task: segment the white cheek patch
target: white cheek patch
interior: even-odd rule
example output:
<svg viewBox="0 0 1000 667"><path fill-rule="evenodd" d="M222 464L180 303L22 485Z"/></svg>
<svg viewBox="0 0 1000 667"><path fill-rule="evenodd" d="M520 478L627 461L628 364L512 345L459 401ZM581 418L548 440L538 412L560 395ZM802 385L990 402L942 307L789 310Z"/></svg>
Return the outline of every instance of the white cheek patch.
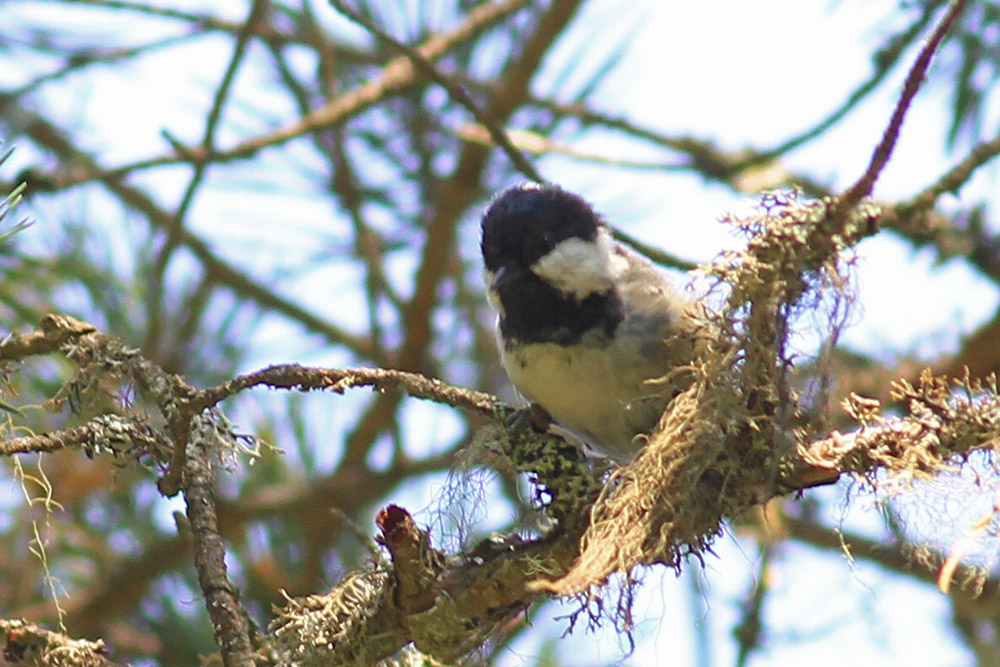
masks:
<svg viewBox="0 0 1000 667"><path fill-rule="evenodd" d="M582 300L591 294L605 292L612 286L613 280L625 270L625 258L613 253L613 242L605 231L601 230L593 243L579 238L572 238L562 241L551 251L532 265L531 270L539 277L560 290Z"/></svg>

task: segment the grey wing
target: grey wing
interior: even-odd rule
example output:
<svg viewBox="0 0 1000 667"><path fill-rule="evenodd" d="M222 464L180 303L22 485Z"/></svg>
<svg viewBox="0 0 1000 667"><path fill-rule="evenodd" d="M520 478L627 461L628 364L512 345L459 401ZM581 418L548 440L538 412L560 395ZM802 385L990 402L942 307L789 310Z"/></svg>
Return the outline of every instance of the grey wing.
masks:
<svg viewBox="0 0 1000 667"><path fill-rule="evenodd" d="M622 292L627 314L619 335L632 342L637 364L642 368L644 377L640 380L641 388L627 406L628 421L640 432L647 432L653 428L669 401L689 386L692 376L689 367L694 359L697 347L704 338L702 326L692 315L696 306L671 284L667 277L642 258L632 256Z"/></svg>
<svg viewBox="0 0 1000 667"><path fill-rule="evenodd" d="M622 297L628 314L625 324L627 335L646 342L648 349L643 350L644 354L663 359L667 367L690 363L693 358L695 346L702 335L700 331L701 325L694 319L693 314L697 306L672 284L668 278L645 259L624 249L619 250L629 256L628 268L623 277ZM666 341L666 346L659 345L660 341Z"/></svg>

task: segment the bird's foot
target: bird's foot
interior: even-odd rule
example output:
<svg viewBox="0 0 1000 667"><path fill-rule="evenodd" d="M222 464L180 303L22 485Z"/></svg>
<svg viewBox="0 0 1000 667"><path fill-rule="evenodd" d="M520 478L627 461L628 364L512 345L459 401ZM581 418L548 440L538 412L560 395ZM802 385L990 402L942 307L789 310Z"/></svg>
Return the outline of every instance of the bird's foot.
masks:
<svg viewBox="0 0 1000 667"><path fill-rule="evenodd" d="M508 427L515 429L523 429L529 427L536 431L544 433L548 431L549 427L553 424L553 420L550 414L538 403L531 403L528 407L517 410L508 418Z"/></svg>

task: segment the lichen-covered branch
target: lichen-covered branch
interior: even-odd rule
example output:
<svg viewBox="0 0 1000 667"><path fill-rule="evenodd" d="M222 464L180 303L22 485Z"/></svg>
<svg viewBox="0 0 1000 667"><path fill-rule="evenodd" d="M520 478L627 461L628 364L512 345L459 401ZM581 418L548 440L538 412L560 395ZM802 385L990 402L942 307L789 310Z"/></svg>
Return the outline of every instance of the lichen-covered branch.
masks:
<svg viewBox="0 0 1000 667"><path fill-rule="evenodd" d="M6 663L13 664L85 667L113 667L117 664L106 658L107 648L102 640L91 641L70 638L62 634L44 629L32 623L22 620L0 620L0 641L3 645L2 656Z"/></svg>
<svg viewBox="0 0 1000 667"><path fill-rule="evenodd" d="M219 529L215 497L215 477L212 462L223 447L211 422L204 418L199 418L196 432L191 439L192 452L186 458L183 484L184 496L194 544L194 562L217 644L220 648L223 661L227 667L253 664L253 649L250 639L246 612L241 605L239 591L228 577L225 559L225 545Z"/></svg>
<svg viewBox="0 0 1000 667"><path fill-rule="evenodd" d="M113 414L105 414L92 418L83 424L54 431L0 441L0 456L7 456L16 454L50 452L65 448L81 447L90 458L102 453L138 456L148 452L166 452L169 448L169 443L162 432L138 417L125 417Z"/></svg>
<svg viewBox="0 0 1000 667"><path fill-rule="evenodd" d="M907 406L907 415L885 417L880 401L852 395L845 402L844 409L862 428L850 434L836 433L800 448L801 459L813 466L873 479L877 472L888 472L890 481L907 483L938 474L974 450L994 450L1000 447L1000 397L995 376L985 380L968 378L954 379L933 375L929 370L924 370L916 387L904 379L892 384L891 397Z"/></svg>
<svg viewBox="0 0 1000 667"><path fill-rule="evenodd" d="M647 482L652 468L633 465L619 470L611 487L572 465L577 455L557 438L519 428L491 428L479 438L493 456L546 470L538 478L542 491L562 500L559 526L545 537L527 541L515 535L488 540L460 554L448 555L433 549L426 535L403 508L391 506L381 511L377 522L393 559L389 568L351 573L332 593L288 601L272 625L273 647L281 661L297 660L303 665L371 664L410 643L441 660L454 660L483 641L502 620L550 594L573 595L600 581L593 556L621 549L572 516L600 523L608 509L594 505L601 490L611 498L628 497L622 506L636 510L623 524L633 526L649 554L673 555L667 563L678 567L685 552L697 556L725 516L733 516L793 487L788 476L769 484L767 470L747 470L741 475L725 467L727 456L720 446L708 452L703 447L725 433L709 428L688 452L646 448L640 458L658 457L659 479ZM977 449L994 450L1000 443L1000 402L994 388L976 384L958 386L972 392L965 399L951 391L957 385L927 376L918 388L900 382L898 396L914 400L913 427L866 426L855 436L830 435L787 455L782 462L781 471L809 472L826 483L845 473L873 480L880 470L895 475L916 470L924 476L947 469L949 462ZM668 413L659 436L682 445L681 433L692 426L705 390L696 390ZM637 505L629 487L648 482L660 489L657 506ZM848 409L863 425L874 419L873 406L858 399L869 410ZM849 441L853 449L831 451L831 443ZM628 544L632 536L616 534L618 540ZM890 448L885 439L890 432L896 440ZM541 446L544 456L531 456Z"/></svg>
<svg viewBox="0 0 1000 667"><path fill-rule="evenodd" d="M313 390L327 390L337 393L342 393L349 388L370 387L378 391L392 390L405 392L412 396L450 405L489 416L493 414L498 406L497 399L489 394L454 386L418 373L379 368L329 369L305 367L297 364L284 364L273 366L240 376L217 386L201 391L193 402L204 407L210 407L231 396L252 387L263 386L304 391Z"/></svg>
<svg viewBox="0 0 1000 667"><path fill-rule="evenodd" d="M582 522L567 522L545 538L530 541L514 535L487 539L465 552L449 556L432 548L427 533L414 524L407 510L391 505L380 512L377 521L381 536L392 557L390 567L350 573L331 593L290 600L271 624L271 645L274 663L309 666L374 664L413 642L418 649L446 662L458 660L494 634L499 627L544 596L527 585L539 577L556 577L566 571L577 555ZM502 457L517 467L534 466L542 486L560 500L565 511L573 504L573 516L583 517L602 485L587 469L580 454L560 438L518 427L507 437L501 429L490 429L478 445L492 451L483 455Z"/></svg>
<svg viewBox="0 0 1000 667"><path fill-rule="evenodd" d="M591 513L599 496L626 498L629 486L649 478L630 467L617 473L613 486L605 486L576 449L559 437L538 433L525 424L507 425L513 413L489 395L467 391L416 374L380 369L311 369L293 365L270 367L203 391L195 390L87 324L48 316L46 330L13 337L15 349L42 355L59 346L82 367L72 384L86 383L82 371L97 368L134 380L164 404L199 410L184 440L188 445L183 486L193 533L199 578L225 655L236 664L252 652L238 591L226 574L223 543L215 515L213 461L233 436L227 424L213 421L211 410L222 399L254 386L342 391L355 385L399 390L496 417L498 424L479 433L476 460L531 474L558 528L534 541L512 536L488 540L461 554L438 553L402 507L384 509L378 524L392 556L392 569L354 573L329 595L290 601L272 626L272 655L306 664L348 664L385 657L411 642L438 658L453 659L472 649L518 612L554 590L564 594L581 590L594 579L559 580L580 564L581 549L597 541L580 539L600 515ZM833 433L783 457L775 475L767 469L746 469L741 475L726 467L732 453L720 446L740 431L727 431L723 421L700 420L698 414L735 413L720 397L739 398L731 385L735 375L720 374L718 387L699 386L672 407L656 436L668 444L664 450L650 445L639 460L669 452L674 462L660 458L657 465L660 489L673 489L654 512L644 510L630 520L646 534L645 546L677 566L680 553L696 553L718 529L719 521L785 490L812 485L806 474L825 482L846 472L872 479L877 470L927 476L945 468L954 457L998 444L996 386L968 380L954 385L926 374L917 387L900 381L893 399L910 402L912 414L898 421L881 418L878 405L856 397L846 407L863 428L851 437ZM110 414L60 432L8 441L9 453L88 443L118 433L105 447L120 453L120 442L137 441L161 453L168 436L145 424ZM691 432L698 433L689 450L678 447ZM717 370L727 367L720 356Z"/></svg>
<svg viewBox="0 0 1000 667"><path fill-rule="evenodd" d="M187 505L199 582L226 664L242 664L252 656L245 610L241 608L239 591L227 575L224 544L216 512L214 462L228 453L238 436L215 407L219 401L255 386L342 392L351 387L370 386L380 390L404 390L416 395L507 421L514 412L487 394L461 389L418 374L382 369L312 369L295 365L275 366L239 377L201 392L94 327L65 316L49 315L36 331L7 338L8 360L60 352L79 365L76 374L60 391L54 403L78 406L111 386L98 380L102 378L132 383L159 409L167 425L155 428L145 419L114 414L100 415L81 425L50 433L5 441L3 452L9 455L77 446L92 454L150 454L160 463L173 462L172 449L181 444L186 448L179 486ZM471 649L512 613L528 603L519 591L530 573L559 572L559 564L539 569L551 547L531 544L528 555L515 553L514 549L491 543L459 568L450 567L444 577L457 588L450 598L458 607L442 608L436 598L427 598L421 586L437 580L438 570L428 571L427 576L407 576L406 548L396 554L410 590L434 603L421 610L427 624L408 623L393 650L413 640L412 633L423 633L423 643L438 651L439 626L450 621L457 608L480 618L479 631L471 636L463 625L447 638L454 651ZM497 441L483 446L481 456L488 459L500 449L516 469L529 471L547 486L554 514L571 526L570 515L581 516L575 509L596 497L601 483L591 475L582 456L562 439L523 428L508 435L497 429ZM501 555L522 557L495 567L506 573L506 602L483 615L481 604L501 586L498 578L476 571L474 567ZM402 544L392 539L400 525L409 525L398 512L388 512L382 524L386 544ZM563 567L571 561L573 538L562 541ZM467 639L455 645L461 633Z"/></svg>

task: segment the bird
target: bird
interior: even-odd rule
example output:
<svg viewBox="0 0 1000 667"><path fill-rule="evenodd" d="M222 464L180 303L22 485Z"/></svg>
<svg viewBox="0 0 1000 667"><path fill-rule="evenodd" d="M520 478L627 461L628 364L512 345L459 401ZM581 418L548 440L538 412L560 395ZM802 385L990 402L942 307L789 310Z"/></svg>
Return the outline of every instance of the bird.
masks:
<svg viewBox="0 0 1000 667"><path fill-rule="evenodd" d="M500 360L516 391L527 400L542 407L560 427L581 441L587 454L626 464L640 451L670 400L691 384L690 366L705 336L692 301L673 285L670 279L642 255L616 242L607 223L584 198L553 184L524 183L507 188L493 198L481 217L481 248L488 301L497 312L497 335Z"/></svg>

